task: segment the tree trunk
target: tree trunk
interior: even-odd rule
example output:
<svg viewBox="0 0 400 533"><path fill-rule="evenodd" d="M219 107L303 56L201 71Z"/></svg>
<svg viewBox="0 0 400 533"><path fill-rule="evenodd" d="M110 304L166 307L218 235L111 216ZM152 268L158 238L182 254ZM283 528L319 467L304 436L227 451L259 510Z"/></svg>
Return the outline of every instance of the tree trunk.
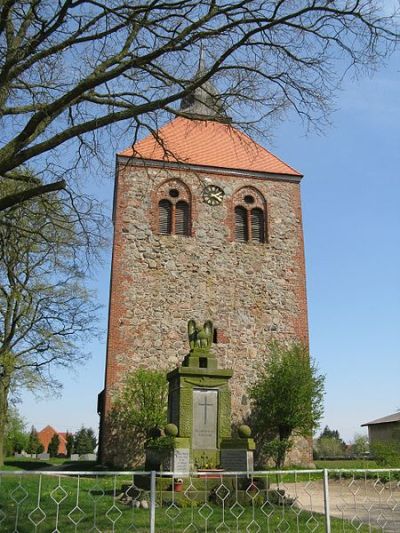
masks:
<svg viewBox="0 0 400 533"><path fill-rule="evenodd" d="M289 427L285 426L280 426L278 432L279 444L278 448L277 457L277 465L278 469L283 469L285 463L286 455L291 447L290 439L292 431Z"/></svg>
<svg viewBox="0 0 400 533"><path fill-rule="evenodd" d="M277 469L279 470L283 469L285 460L286 450L285 450L281 447L280 447L277 454Z"/></svg>
<svg viewBox="0 0 400 533"><path fill-rule="evenodd" d="M8 377L3 375L0 379L0 467L4 465L5 440L6 432L6 428L8 417L8 401L9 385L10 381Z"/></svg>

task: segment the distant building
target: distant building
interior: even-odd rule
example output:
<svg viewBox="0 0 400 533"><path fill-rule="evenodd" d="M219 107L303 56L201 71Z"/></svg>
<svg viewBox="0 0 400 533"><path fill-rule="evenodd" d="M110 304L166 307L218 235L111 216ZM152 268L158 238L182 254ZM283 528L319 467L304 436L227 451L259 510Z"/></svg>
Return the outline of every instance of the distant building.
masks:
<svg viewBox="0 0 400 533"><path fill-rule="evenodd" d="M59 438L59 444L58 453L61 454L67 455L67 451L66 444L67 444L66 437L67 434L64 432L59 432L55 430L52 426L48 425L44 428L38 432L38 438L40 442L44 447L44 451L47 452L48 450L48 446L54 434L58 434Z"/></svg>
<svg viewBox="0 0 400 533"><path fill-rule="evenodd" d="M362 425L361 427L368 427L369 441L372 445L378 442L395 442L400 443L400 411L393 414L371 421Z"/></svg>

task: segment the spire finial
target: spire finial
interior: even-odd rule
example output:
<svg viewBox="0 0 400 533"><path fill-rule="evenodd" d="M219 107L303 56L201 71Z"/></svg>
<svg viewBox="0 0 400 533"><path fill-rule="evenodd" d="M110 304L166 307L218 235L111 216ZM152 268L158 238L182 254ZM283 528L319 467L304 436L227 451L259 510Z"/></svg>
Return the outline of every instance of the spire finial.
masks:
<svg viewBox="0 0 400 533"><path fill-rule="evenodd" d="M218 120L224 122L230 122L230 118L226 116L223 106L217 91L211 81L208 80L188 94L182 99L180 109L186 113L191 115L195 118L201 117L205 119ZM205 52L203 43L201 41L200 46L200 54L198 66L198 69L193 79L193 81L197 80L207 74L207 71L205 59Z"/></svg>

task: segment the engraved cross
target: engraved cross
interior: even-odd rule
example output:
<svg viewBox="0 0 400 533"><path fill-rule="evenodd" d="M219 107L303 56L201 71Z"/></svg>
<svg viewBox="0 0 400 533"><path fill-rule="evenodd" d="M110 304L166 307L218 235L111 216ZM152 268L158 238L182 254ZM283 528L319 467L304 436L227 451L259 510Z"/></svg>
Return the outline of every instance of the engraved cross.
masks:
<svg viewBox="0 0 400 533"><path fill-rule="evenodd" d="M205 395L204 402L205 403L200 403L199 401L199 406L204 407L204 424L208 423L207 422L207 407L211 407L215 404L211 403L207 403L207 395Z"/></svg>

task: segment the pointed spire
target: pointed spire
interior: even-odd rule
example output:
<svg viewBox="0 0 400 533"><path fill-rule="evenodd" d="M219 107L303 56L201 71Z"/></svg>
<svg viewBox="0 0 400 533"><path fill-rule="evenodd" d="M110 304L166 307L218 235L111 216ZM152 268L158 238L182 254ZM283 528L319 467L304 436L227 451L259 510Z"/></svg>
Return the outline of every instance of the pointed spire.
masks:
<svg viewBox="0 0 400 533"><path fill-rule="evenodd" d="M187 95L181 100L180 110L188 114L199 117L204 117L213 120L217 120L225 122L230 122L230 118L226 114L223 108L219 94L211 81L208 80ZM205 59L205 54L202 42L200 48L200 53L198 69L193 80L199 79L205 75L207 71Z"/></svg>

